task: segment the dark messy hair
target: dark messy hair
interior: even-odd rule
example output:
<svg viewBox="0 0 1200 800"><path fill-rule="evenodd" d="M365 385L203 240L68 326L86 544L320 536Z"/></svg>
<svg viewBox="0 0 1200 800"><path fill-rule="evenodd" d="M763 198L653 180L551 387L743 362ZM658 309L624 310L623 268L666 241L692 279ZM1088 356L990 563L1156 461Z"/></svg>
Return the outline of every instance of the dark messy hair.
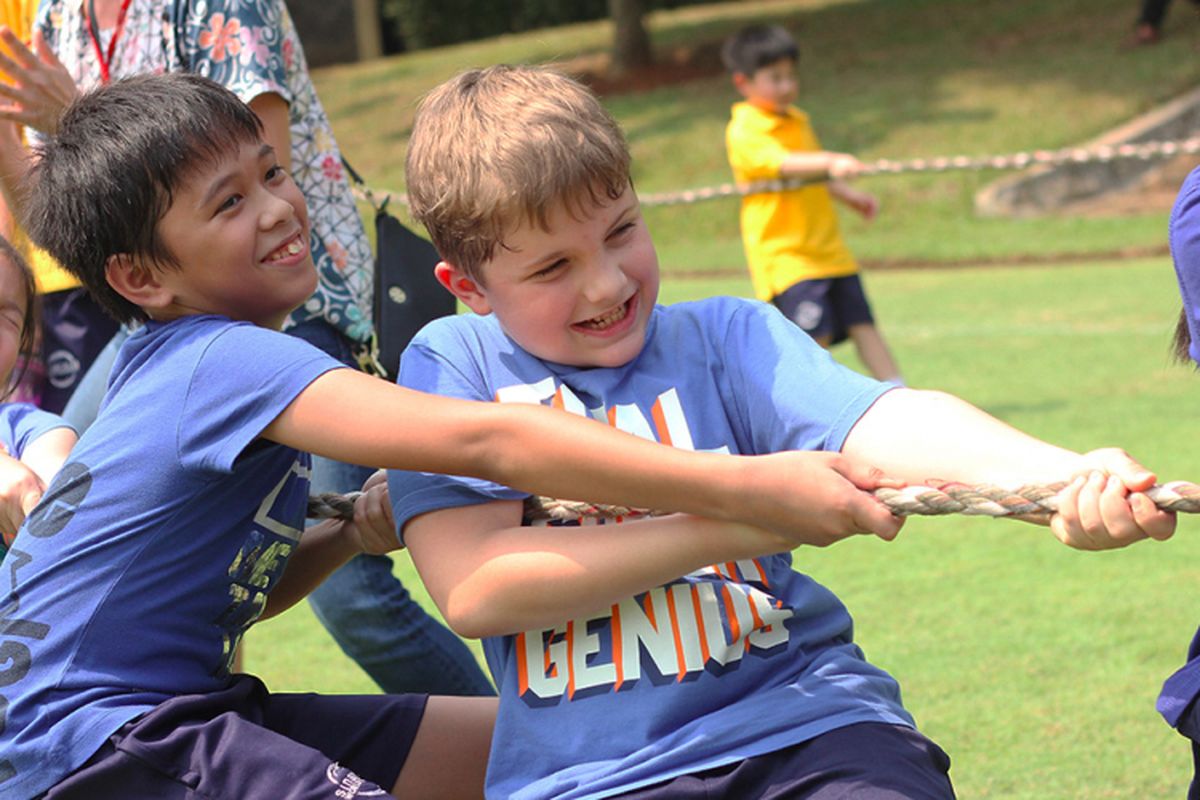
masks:
<svg viewBox="0 0 1200 800"><path fill-rule="evenodd" d="M751 76L760 69L785 59L798 63L799 57L799 48L794 38L786 29L778 25L756 25L746 27L737 32L724 43L721 53L722 60L729 73Z"/></svg>
<svg viewBox="0 0 1200 800"><path fill-rule="evenodd" d="M7 397L20 382L28 365L32 361L37 340L38 320L38 300L34 276L26 261L8 240L0 235L0 262L7 261L18 273L18 283L23 296L25 312L19 335L17 367L5 385L0 383L0 399Z"/></svg>
<svg viewBox="0 0 1200 800"><path fill-rule="evenodd" d="M74 274L108 312L122 322L147 318L143 310L116 292L106 281L105 272L110 257L123 254L148 267L177 267L179 261L158 236L158 224L173 202L174 193L188 179L248 143L262 141L261 122L245 103L219 84L197 75L178 73L129 77L95 89L75 101L62 116L57 133L42 145L27 188L26 224L31 238Z"/></svg>

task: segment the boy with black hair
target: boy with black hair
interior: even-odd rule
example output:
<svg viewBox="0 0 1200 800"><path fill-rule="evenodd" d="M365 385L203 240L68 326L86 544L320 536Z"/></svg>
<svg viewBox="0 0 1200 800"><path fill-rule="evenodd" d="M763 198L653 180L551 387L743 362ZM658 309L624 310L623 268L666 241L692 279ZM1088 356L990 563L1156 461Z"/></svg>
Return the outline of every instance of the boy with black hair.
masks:
<svg viewBox="0 0 1200 800"><path fill-rule="evenodd" d="M630 156L618 125L584 86L548 69L503 66L466 72L436 88L419 107L406 162L410 205L443 257L435 275L475 313L434 321L418 334L401 360L401 384L462 398L553 405L680 448L748 454L797 449L840 451L906 478L1019 485L1080 475L1062 494L1051 527L1064 543L1094 550L1172 534L1175 520L1141 494L1153 477L1119 450L1080 455L1037 441L951 396L891 387L841 366L769 305L730 297L657 307L658 263L630 181ZM784 797L951 798L946 754L916 731L892 677L868 662L853 641L850 614L831 592L792 568L791 553L719 562L663 556L660 538L720 537L727 525L672 515L577 528L523 526L522 491L496 483L396 470L388 474L394 516L423 580L452 629L481 638L501 695L488 778L488 797L555 798L622 796L642 798Z"/></svg>
<svg viewBox="0 0 1200 800"><path fill-rule="evenodd" d="M686 541L708 561L750 557L794 546L799 532L835 538L866 530L893 537L901 523L863 490L882 484L877 472L847 461L797 453L759 460L684 453L542 408L458 402L406 390L351 369L278 328L316 284L304 198L262 137L260 120L235 95L199 75L171 74L117 80L74 103L39 156L28 200L29 232L123 321L144 320L119 354L103 408L16 537L0 578L5 620L0 646L9 662L0 689L0 798L343 798L396 792L406 797L467 797L480 792L496 702L488 697L271 695L255 677L229 674L235 647L249 625L298 601L330 571L357 553L398 548L380 473L365 485L353 522L331 521L303 530L311 452L354 463L470 474L548 493L693 511L725 519L753 517L775 529L726 525L721 536ZM661 548L680 548L679 538L661 537Z"/></svg>
<svg viewBox="0 0 1200 800"><path fill-rule="evenodd" d="M740 220L743 242L756 296L771 303L825 348L850 337L864 365L875 378L902 385L901 373L875 322L865 295L855 259L842 239L833 202L835 198L870 221L879 209L875 196L851 187L845 180L857 175L863 165L851 155L823 150L805 113L793 105L798 93L798 46L788 31L777 25L756 25L744 28L724 43L722 56L736 89L746 99L734 105L726 133L727 154L737 183L744 184L784 178L829 180L784 191L757 192L742 197Z"/></svg>

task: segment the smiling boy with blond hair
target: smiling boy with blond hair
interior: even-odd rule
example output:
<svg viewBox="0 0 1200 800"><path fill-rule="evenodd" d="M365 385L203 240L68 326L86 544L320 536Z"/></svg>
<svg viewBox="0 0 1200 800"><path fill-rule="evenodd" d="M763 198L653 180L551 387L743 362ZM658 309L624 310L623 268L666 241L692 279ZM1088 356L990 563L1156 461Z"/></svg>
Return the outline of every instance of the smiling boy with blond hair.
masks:
<svg viewBox="0 0 1200 800"><path fill-rule="evenodd" d="M1171 534L1175 522L1141 494L1154 478L1119 450L1079 455L1030 438L952 396L891 387L844 368L768 304L727 297L659 307L657 257L630 181L629 154L619 127L586 87L547 68L498 66L464 73L432 90L418 110L407 161L407 183L414 216L426 225L443 260L434 268L439 281L475 313L434 321L415 338L401 361L402 385L462 398L558 407L682 449L748 454L800 449L852 457L911 480L933 475L969 482L1014 483L1080 476L1063 494L1051 527L1064 543L1098 549ZM488 797L557 798L616 796L670 798L787 796L952 797L946 754L916 731L892 677L866 660L852 638L850 614L831 592L792 568L791 554L713 561L706 542L743 534L744 527L676 515L628 519L617 525L566 527L522 525L524 492L495 482L395 470L388 474L394 516L422 578L451 627L466 636L482 637L501 700L487 780ZM813 502L814 517L836 514L841 501L829 495ZM815 529L798 539L821 546L840 539Z"/></svg>

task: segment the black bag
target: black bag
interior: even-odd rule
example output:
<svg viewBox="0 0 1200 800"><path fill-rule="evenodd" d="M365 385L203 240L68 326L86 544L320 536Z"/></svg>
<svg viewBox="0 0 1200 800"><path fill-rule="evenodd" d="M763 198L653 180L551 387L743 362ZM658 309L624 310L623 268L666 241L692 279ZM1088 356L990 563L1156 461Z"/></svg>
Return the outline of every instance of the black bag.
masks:
<svg viewBox="0 0 1200 800"><path fill-rule="evenodd" d="M388 212L389 196L378 202L359 174L343 158L343 164L351 178L375 210L376 248L373 309L376 344L376 370L382 370L384 378L395 380L401 353L419 329L436 318L457 313L457 300L435 278L433 268L441 259L432 244L411 230Z"/></svg>
<svg viewBox="0 0 1200 800"><path fill-rule="evenodd" d="M376 266L374 286L374 322L378 343L378 360L388 378L395 379L401 354L418 330L433 319L457 313L456 298L437 281L433 270L440 258L432 244L408 228L387 211L387 199L376 208L375 224L376 236Z"/></svg>

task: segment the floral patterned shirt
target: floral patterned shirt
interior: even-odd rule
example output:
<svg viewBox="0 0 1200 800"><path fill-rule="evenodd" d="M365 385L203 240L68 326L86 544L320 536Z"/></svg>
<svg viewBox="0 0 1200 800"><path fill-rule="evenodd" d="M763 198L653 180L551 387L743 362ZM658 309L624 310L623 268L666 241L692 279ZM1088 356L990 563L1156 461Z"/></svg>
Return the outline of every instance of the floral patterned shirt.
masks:
<svg viewBox="0 0 1200 800"><path fill-rule="evenodd" d="M112 79L146 73L193 72L220 82L247 103L265 93L277 93L289 105L292 174L306 198L312 230L312 249L319 276L318 290L291 317L289 325L321 317L356 343L371 338L372 255L329 121L316 94L294 24L281 0L131 0L109 67ZM87 27L86 0L42 0L36 25L80 88L86 90L101 83L101 65ZM101 46L107 53L114 31L101 31Z"/></svg>

